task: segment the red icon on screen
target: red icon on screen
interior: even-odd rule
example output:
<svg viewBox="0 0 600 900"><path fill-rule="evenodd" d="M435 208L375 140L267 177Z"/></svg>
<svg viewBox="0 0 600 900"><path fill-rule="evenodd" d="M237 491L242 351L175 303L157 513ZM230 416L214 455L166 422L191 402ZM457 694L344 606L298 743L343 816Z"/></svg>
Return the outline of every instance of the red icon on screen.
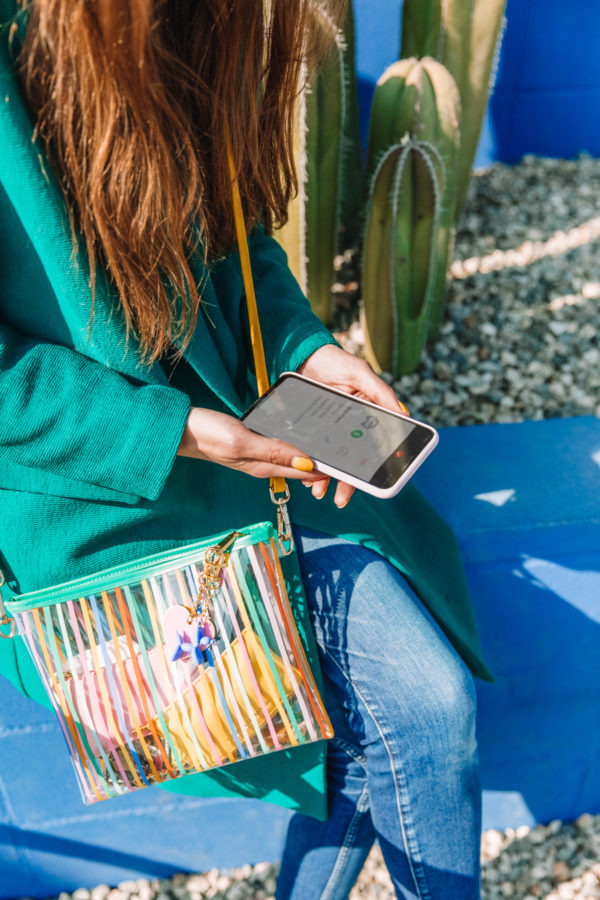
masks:
<svg viewBox="0 0 600 900"><path fill-rule="evenodd" d="M404 451L400 450L396 450L394 456L400 458L398 457L402 457L404 455Z"/></svg>

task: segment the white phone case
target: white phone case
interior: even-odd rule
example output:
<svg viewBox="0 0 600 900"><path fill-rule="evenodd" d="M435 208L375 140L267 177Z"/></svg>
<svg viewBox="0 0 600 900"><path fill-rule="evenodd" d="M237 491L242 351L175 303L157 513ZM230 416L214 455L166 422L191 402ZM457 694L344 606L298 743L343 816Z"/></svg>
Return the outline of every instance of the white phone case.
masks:
<svg viewBox="0 0 600 900"><path fill-rule="evenodd" d="M316 470L342 481L379 498L389 498L395 496L410 479L415 472L437 445L439 441L438 432L430 425L400 413L385 409L385 412L416 424L429 430L433 435L432 439L395 483L390 488L378 488L366 481L334 467L313 459ZM283 372L280 377L291 376L319 385L344 397L349 397L353 400L371 408L382 409L380 406L364 399L359 398L320 382L302 375L296 372Z"/></svg>

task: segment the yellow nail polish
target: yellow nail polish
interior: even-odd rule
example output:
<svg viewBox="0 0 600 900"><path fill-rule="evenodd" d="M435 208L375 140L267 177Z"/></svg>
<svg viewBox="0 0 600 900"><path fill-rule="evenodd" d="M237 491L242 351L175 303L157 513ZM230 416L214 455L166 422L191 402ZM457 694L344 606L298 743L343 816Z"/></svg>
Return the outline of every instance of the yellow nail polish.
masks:
<svg viewBox="0 0 600 900"><path fill-rule="evenodd" d="M306 472L311 472L314 468L314 464L312 460L308 458L304 457L297 456L292 459L292 465L295 469Z"/></svg>
<svg viewBox="0 0 600 900"><path fill-rule="evenodd" d="M404 403L398 400L398 404L401 410L405 415L409 416L410 414L408 409Z"/></svg>

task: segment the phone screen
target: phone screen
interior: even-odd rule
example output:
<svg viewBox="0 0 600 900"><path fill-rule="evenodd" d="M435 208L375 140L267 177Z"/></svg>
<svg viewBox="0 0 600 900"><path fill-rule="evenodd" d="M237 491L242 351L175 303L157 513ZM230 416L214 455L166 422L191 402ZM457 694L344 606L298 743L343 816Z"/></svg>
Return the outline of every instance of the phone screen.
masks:
<svg viewBox="0 0 600 900"><path fill-rule="evenodd" d="M260 434L285 440L298 446L315 459L361 479L382 486L388 486L402 473L431 438L432 432L412 422L330 391L326 387L289 376L284 378L243 417L244 424Z"/></svg>

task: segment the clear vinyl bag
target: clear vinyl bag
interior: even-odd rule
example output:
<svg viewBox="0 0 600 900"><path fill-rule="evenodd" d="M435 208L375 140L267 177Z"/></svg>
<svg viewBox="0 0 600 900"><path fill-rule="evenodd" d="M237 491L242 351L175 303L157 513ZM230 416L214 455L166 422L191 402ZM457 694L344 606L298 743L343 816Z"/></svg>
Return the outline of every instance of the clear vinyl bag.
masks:
<svg viewBox="0 0 600 900"><path fill-rule="evenodd" d="M73 761L85 803L92 803L170 779L231 764L241 760L333 736L333 731L301 644L278 558L293 552L293 540L287 510L289 491L283 478L271 478L270 494L277 508L277 533L268 521L140 559L77 580L14 597L4 605L0 595L0 624L9 627L8 639L19 629L55 709ZM269 387L237 179L231 150L228 146L235 221L259 394Z"/></svg>
<svg viewBox="0 0 600 900"><path fill-rule="evenodd" d="M20 596L5 604L28 648L56 712L73 761L84 802L92 803L170 779L332 736L333 732L300 641L283 579L273 527L268 522L105 570L87 578Z"/></svg>

